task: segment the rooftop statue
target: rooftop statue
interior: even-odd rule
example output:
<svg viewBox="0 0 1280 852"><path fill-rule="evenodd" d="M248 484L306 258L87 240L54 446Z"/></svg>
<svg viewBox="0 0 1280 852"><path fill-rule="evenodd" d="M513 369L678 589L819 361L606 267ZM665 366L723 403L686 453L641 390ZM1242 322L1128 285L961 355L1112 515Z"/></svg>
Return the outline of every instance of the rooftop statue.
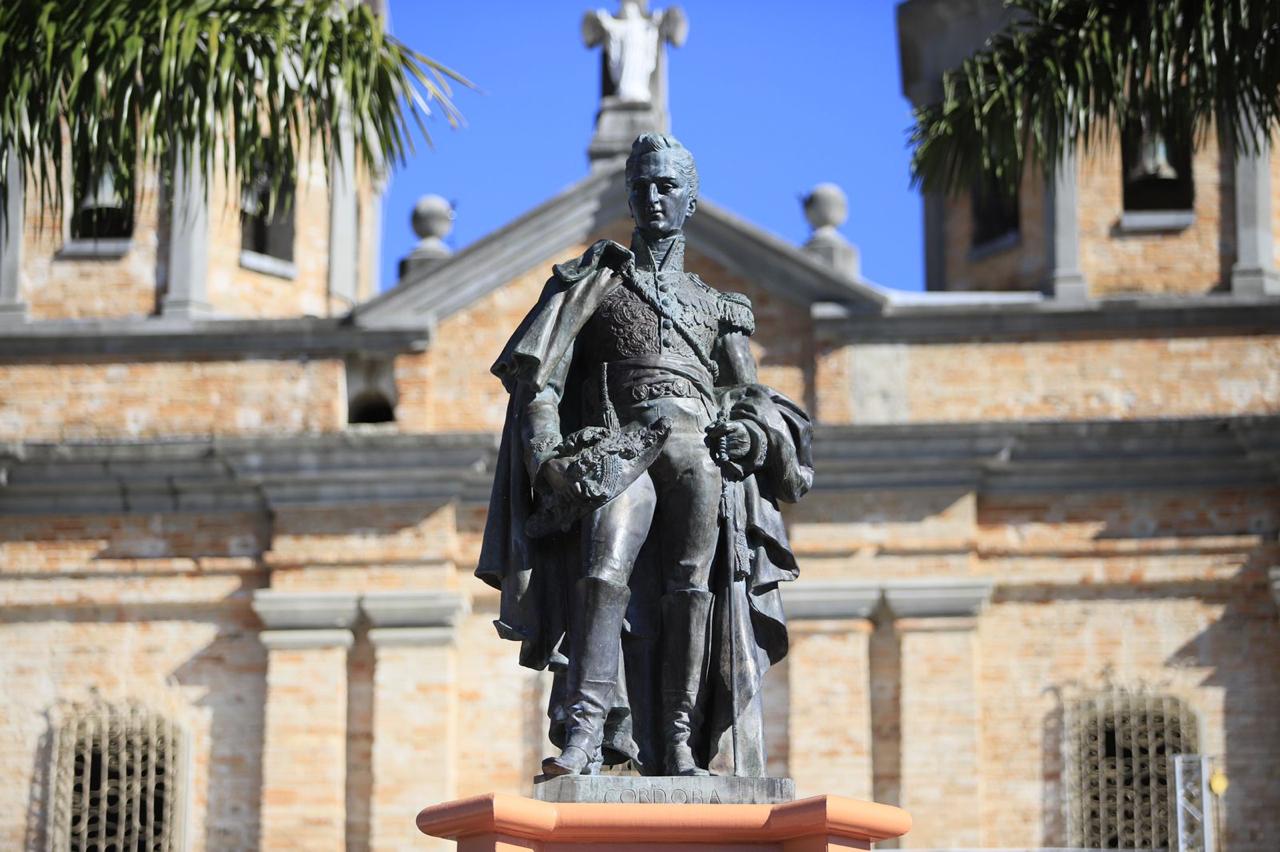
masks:
<svg viewBox="0 0 1280 852"><path fill-rule="evenodd" d="M663 41L681 46L687 32L687 22L682 11L677 6L650 15L645 0L622 0L619 13L615 16L603 10L588 12L583 19L582 31L584 41L589 48L603 43L605 58L605 81L604 94L629 103L648 103L654 100L652 78L658 66L659 51Z"/></svg>
<svg viewBox="0 0 1280 852"><path fill-rule="evenodd" d="M624 170L635 229L629 249L609 240L596 242L581 258L559 265L492 368L511 395L477 576L502 591L498 634L521 643L521 664L555 672L549 711L551 741L562 750L542 763L545 776L598 773L601 767L631 761L643 775L764 775L766 766L761 705L762 677L788 650L778 584L798 575L777 502L798 500L811 486L810 419L797 404L759 382L748 340L756 325L748 297L716 290L684 269L684 223L697 209L698 177L692 154L671 136L646 133L635 140Z"/></svg>

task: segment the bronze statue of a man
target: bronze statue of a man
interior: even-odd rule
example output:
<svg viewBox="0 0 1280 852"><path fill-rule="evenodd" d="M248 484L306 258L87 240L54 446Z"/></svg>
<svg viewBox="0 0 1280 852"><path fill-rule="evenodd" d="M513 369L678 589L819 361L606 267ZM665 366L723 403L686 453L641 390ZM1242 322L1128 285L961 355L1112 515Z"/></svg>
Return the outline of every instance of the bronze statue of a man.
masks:
<svg viewBox="0 0 1280 852"><path fill-rule="evenodd" d="M635 140L624 171L635 230L629 250L611 241L598 241L578 260L560 265L492 368L511 395L477 576L502 590L499 635L522 642L521 664L554 671L549 735L562 752L543 761L546 776L594 772L629 759L642 774L762 776L765 770L760 691L763 672L786 654L787 637L777 585L797 575L777 502L799 500L812 483L809 418L795 403L759 383L748 342L755 322L748 297L715 290L684 269L684 222L697 208L698 178L692 154L671 136L645 133Z"/></svg>

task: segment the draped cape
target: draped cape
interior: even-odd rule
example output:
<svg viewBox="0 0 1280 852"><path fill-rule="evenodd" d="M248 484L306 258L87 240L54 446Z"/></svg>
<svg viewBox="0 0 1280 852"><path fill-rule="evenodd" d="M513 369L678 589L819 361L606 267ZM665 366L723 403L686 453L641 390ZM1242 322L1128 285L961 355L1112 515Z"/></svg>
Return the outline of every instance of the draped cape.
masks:
<svg viewBox="0 0 1280 852"><path fill-rule="evenodd" d="M720 536L710 581L715 597L701 728L692 744L701 761L717 774L759 776L766 774L760 688L765 670L785 656L789 644L778 586L799 574L777 501L797 501L812 485L811 422L800 406L770 388L755 383L700 388L706 398L732 419L753 421L768 440L761 464L750 472L728 465L721 504ZM604 298L630 273L626 264L619 273L602 264L609 250L622 247L601 240L577 260L556 266L537 303L517 328L492 368L510 395L476 576L501 591L497 631L502 638L521 642L520 663L530 669L555 671L550 707L552 742L563 745L566 656L572 589L581 572L579 526L559 535L530 540L524 527L533 509L533 492L522 449L523 419L528 402L558 373L566 376L560 406L562 434L585 425L577 392L588 365L575 363L573 341ZM663 752L660 734L661 576L652 534L640 553L630 581L632 593L623 632L619 686L605 724L604 755L608 765L631 759L643 774L661 773Z"/></svg>

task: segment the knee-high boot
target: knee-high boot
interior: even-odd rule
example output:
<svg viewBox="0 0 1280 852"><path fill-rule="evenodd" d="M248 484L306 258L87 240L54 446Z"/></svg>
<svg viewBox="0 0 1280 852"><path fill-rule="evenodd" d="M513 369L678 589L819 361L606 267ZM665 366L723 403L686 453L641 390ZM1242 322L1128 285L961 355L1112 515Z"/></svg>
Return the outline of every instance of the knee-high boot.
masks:
<svg viewBox="0 0 1280 852"><path fill-rule="evenodd" d="M571 645L567 687L568 717L565 745L560 755L543 760L543 773L548 776L579 774L585 770L600 747L603 736L605 716L614 698L619 672L620 638L630 592L629 586L587 576L578 581L575 587Z"/></svg>
<svg viewBox="0 0 1280 852"><path fill-rule="evenodd" d="M707 651L708 630L713 598L712 592L692 589L669 593L662 598L664 665L662 673L663 731L666 742L666 771L671 775L704 775L708 772L697 765L690 744L690 737L701 723L701 693L704 686L704 670Z"/></svg>

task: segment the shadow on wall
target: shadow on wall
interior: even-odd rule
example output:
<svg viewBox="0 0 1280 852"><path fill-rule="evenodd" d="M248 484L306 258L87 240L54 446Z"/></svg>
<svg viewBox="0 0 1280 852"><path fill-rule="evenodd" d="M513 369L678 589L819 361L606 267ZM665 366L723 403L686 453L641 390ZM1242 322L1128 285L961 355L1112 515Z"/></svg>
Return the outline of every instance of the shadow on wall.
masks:
<svg viewBox="0 0 1280 852"><path fill-rule="evenodd" d="M253 849L258 847L259 825L257 804L260 796L266 652L258 640L257 622L248 605L249 589L258 585L250 578L243 587L220 602L194 603L125 604L108 606L59 607L56 617L62 623L138 625L165 622L201 622L218 624L215 639L162 676L186 702L188 717L174 720L190 735L192 717L205 716L208 721L207 738L190 736L187 747L207 750L207 763L197 753L186 765L203 774L207 784L204 846L208 849ZM26 849L45 848L48 810L51 805L53 720L48 710L44 711L45 726L34 753L25 829ZM149 705L154 681L121 683L109 693L133 697ZM34 608L6 613L6 620L34 622L51 620L48 610ZM98 684L59 684L61 694L78 694ZM187 809L193 808L194 784L186 782ZM103 657L113 654L112 648L101 648ZM190 695L200 695L193 703Z"/></svg>
<svg viewBox="0 0 1280 852"><path fill-rule="evenodd" d="M1000 590L999 601L1064 599L1081 600L1135 599L1144 597L1187 598L1224 607L1213 623L1163 661L1169 669L1202 669L1209 672L1198 686L1222 689L1223 754L1207 754L1231 781L1226 794L1217 804L1216 826L1221 848L1239 852L1271 852L1280 833L1280 794L1275 787L1275 767L1280 764L1280 729L1275 726L1275 708L1280 705L1280 620L1267 588L1265 566L1274 564L1277 547L1265 544L1256 549L1240 573L1227 584L1220 581L1152 583L1135 586L1079 586L1068 589L1043 587ZM1042 722L1042 771L1043 785L1041 843L1048 848L1068 845L1065 806L1069 793L1064 760L1065 730L1064 693L1070 693L1076 684L1066 683L1051 687L1055 706ZM1215 716L1205 702L1213 699L1202 693L1199 701L1189 700L1190 710L1200 717L1200 750L1216 739L1202 728Z"/></svg>
<svg viewBox="0 0 1280 852"><path fill-rule="evenodd" d="M1224 771L1230 784L1217 803L1219 847L1237 852L1273 852L1280 837L1280 789L1276 782L1280 756L1280 728L1276 721L1276 711L1280 706L1280 614L1268 588L1266 572L1280 554L1280 546L1262 546L1252 555L1219 619L1175 652L1167 661L1170 666L1205 668L1209 672L1200 685L1222 689L1223 721L1223 755L1210 755L1216 768Z"/></svg>

